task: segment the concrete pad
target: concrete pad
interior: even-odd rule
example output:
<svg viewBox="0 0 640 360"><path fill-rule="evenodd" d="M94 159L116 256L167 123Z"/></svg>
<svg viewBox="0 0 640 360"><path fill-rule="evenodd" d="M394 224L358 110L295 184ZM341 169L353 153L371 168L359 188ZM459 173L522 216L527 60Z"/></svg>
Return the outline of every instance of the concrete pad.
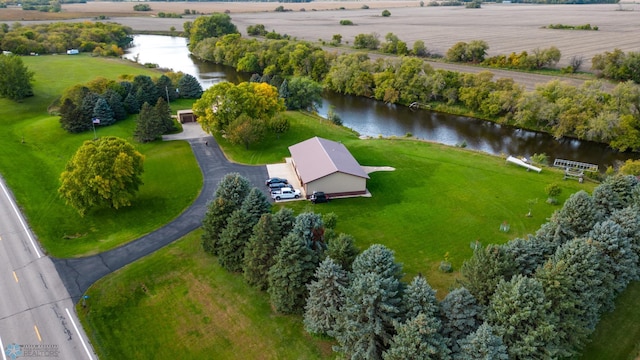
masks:
<svg viewBox="0 0 640 360"><path fill-rule="evenodd" d="M191 122L182 124L183 131L181 133L166 135L162 135L162 141L179 140L198 139L210 136L209 134L204 131L199 123L195 122Z"/></svg>
<svg viewBox="0 0 640 360"><path fill-rule="evenodd" d="M266 165L268 173L270 178L273 177L285 178L293 188L300 190L301 194L301 199L306 199L306 194L297 176L293 166L291 158L286 158L285 163L271 164Z"/></svg>

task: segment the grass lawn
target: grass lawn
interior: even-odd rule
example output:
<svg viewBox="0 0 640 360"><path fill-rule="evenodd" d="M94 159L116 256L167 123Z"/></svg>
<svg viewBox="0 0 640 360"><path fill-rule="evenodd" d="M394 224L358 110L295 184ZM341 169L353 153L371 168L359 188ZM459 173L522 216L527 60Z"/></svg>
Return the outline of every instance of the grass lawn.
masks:
<svg viewBox="0 0 640 360"><path fill-rule="evenodd" d="M99 281L86 293L90 296L84 309L80 304L77 309L84 326L100 359L311 359L332 358L331 343L310 337L304 330L299 317L274 315L269 304L267 296L246 284L239 274L231 274L221 268L213 258L203 253L200 244L200 231L196 231L183 239Z"/></svg>
<svg viewBox="0 0 640 360"><path fill-rule="evenodd" d="M66 163L84 141L93 139L93 132L78 134L68 134L59 126L59 117L48 115L47 108L66 88L79 83L85 83L99 76L116 79L121 74L145 74L157 77L158 73L127 61L78 55L74 56L51 56L23 57L24 62L35 75L34 90L35 96L18 103L0 99L0 130L3 135L3 145L0 149L0 171L13 191L31 226L48 253L58 257L67 257L91 254L113 248L153 230L173 219L193 201L199 192L202 184L202 175L187 142L156 142L149 144L139 144L133 141L134 116L115 125L97 129L97 136L113 135L128 139L145 157L144 184L131 207L118 210L105 209L89 213L83 219L58 196L59 177Z"/></svg>
<svg viewBox="0 0 640 360"><path fill-rule="evenodd" d="M312 205L308 202L286 203L297 211L335 212L338 216L338 231L353 235L362 250L375 243L384 244L395 251L397 260L403 263L408 277L420 273L426 276L432 286L439 290L440 297L444 296L457 277L457 272L443 273L437 269L447 252L456 271L463 261L472 255L471 242L479 241L483 244L500 243L535 232L558 207L546 204L545 186L554 182L562 186L561 203L571 194L581 189L591 191L594 184L580 184L576 181L563 181L561 172L546 168L540 174L531 172L512 164L506 164L504 159L477 152L409 139L377 139L361 140L352 132L301 113L290 113L292 129L278 140L273 135L253 151L231 145L222 138L218 139L228 156L235 161L247 163L279 162L289 154L287 147L315 135L342 142L362 165L393 166L397 171L371 173L367 186L373 197L335 200L327 204ZM532 217L525 216L529 210L527 202L531 199L539 199L533 208ZM507 234L498 230L503 220L509 223L510 230Z"/></svg>

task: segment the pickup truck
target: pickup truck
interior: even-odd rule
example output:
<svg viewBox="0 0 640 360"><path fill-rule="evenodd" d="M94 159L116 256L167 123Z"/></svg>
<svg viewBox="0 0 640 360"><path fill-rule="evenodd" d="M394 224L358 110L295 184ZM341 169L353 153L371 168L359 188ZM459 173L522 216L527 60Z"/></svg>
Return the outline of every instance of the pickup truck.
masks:
<svg viewBox="0 0 640 360"><path fill-rule="evenodd" d="M276 200L291 199L297 199L301 196L299 195L301 194L299 190L288 187L284 187L282 188L277 190L273 190L271 193L271 197Z"/></svg>

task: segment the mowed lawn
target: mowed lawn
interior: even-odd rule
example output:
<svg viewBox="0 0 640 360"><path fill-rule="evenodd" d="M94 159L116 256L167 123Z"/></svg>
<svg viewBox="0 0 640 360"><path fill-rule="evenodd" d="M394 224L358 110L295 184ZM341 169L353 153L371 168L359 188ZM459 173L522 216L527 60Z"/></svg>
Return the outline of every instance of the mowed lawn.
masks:
<svg viewBox="0 0 640 360"><path fill-rule="evenodd" d="M99 281L87 293L86 307L78 306L80 318L100 359L133 359L166 360L179 359L319 359L332 358L331 343L310 336L304 331L300 317L276 315L272 312L267 296L246 284L241 275L229 273L220 267L214 259L202 252L200 242L201 231L197 230L175 243Z"/></svg>
<svg viewBox="0 0 640 360"><path fill-rule="evenodd" d="M115 79L123 74L159 76L160 73L135 64L117 59L97 58L83 55L73 56L51 56L23 57L26 66L35 73L34 90L35 96L18 103L0 99L0 131L3 135L3 142L0 148L0 171L15 195L28 220L46 251L55 257L68 257L91 254L110 249L137 238L161 226L177 216L196 198L202 186L202 175L187 142L156 142L148 144L138 144L132 137L135 121L135 115L110 127L97 127L97 136L115 135L130 141L145 157L144 183L132 206L118 210L105 209L89 213L83 219L58 196L59 178L67 162L84 141L93 139L94 135L92 131L79 134L69 134L60 127L58 116L50 116L47 111L48 106L67 88L76 84L85 83L99 76Z"/></svg>

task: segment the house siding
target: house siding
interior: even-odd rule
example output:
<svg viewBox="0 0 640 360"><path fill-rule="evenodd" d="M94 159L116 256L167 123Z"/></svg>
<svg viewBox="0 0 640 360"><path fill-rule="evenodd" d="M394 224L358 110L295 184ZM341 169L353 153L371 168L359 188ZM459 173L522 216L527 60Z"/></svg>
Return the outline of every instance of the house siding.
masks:
<svg viewBox="0 0 640 360"><path fill-rule="evenodd" d="M337 172L302 185L303 186L308 197L315 191L322 191L331 196L357 195L366 193L366 179L348 174Z"/></svg>

